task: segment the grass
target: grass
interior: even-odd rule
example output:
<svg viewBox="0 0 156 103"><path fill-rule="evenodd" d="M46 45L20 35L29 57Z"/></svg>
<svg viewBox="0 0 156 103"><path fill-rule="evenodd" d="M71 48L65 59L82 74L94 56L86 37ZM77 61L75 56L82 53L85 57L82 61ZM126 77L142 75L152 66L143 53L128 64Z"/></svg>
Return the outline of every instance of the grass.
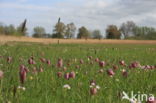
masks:
<svg viewBox="0 0 156 103"><path fill-rule="evenodd" d="M129 103L129 101L125 100L122 101L120 94L124 91L128 93L132 91L135 93L141 92L139 93L154 94L156 97L156 84L155 80L156 76L156 70L143 70L139 68L131 69L127 67L121 66L119 63L120 60L124 60L128 64L134 61L139 61L141 65L156 65L156 45L152 45L144 44L145 45L137 44L89 44L51 44L47 45L34 43L10 43L8 44L0 45L0 55L3 56L0 60L0 68L4 73L4 77L0 81L0 103L4 103L8 102L15 103ZM22 63L31 70L27 73L27 77L24 86L27 89L24 91L17 88L20 84L19 77L19 67ZM92 55L93 59L98 58L106 62L108 64L101 69L104 69L104 73L97 73L100 69L98 63L89 64L88 57ZM67 80L63 78L58 78L56 73L59 71L65 73L73 71L77 73L75 79L71 79ZM99 85L100 89L96 95L90 95L90 80L96 80L97 85ZM62 58L67 69L66 71L59 69L55 66L57 62L58 58ZM112 77L108 76L106 70L112 68L113 64L119 66L119 69L115 71L115 75ZM51 60L52 65L48 65L39 61L41 57ZM45 71L35 74L32 73L34 67L38 68L42 67ZM28 60L32 55L37 63L33 65L28 64ZM128 70L128 77L123 77L121 73L122 68ZM62 87L66 84L70 84L71 88L70 90L67 90ZM6 59L8 56L12 57L12 62L8 63ZM80 58L84 60L84 64L80 64L79 62ZM80 70L75 68L76 64L80 66ZM67 63L71 63L71 66L68 66ZM78 60L75 63L75 57ZM21 61L18 59L22 59Z"/></svg>

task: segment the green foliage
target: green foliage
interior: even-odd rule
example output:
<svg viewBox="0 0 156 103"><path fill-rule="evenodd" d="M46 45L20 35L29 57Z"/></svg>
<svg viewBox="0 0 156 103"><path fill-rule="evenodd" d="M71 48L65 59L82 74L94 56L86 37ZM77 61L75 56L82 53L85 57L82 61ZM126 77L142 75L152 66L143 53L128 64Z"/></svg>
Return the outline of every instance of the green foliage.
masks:
<svg viewBox="0 0 156 103"><path fill-rule="evenodd" d="M131 98L131 91L133 91L136 95L139 91L139 94L152 94L156 95L156 84L155 80L156 76L156 70L145 70L138 68L133 69L129 69L128 65L132 62L137 60L143 65L152 65L156 63L156 52L155 54L156 46L154 45L142 45L120 44L117 45L113 44L62 44L59 45L55 44L47 45L31 43L12 43L11 45L7 44L0 46L0 56L2 56L0 59L0 70L4 71L4 76L0 80L0 103L131 103L126 100L122 100L122 92L125 91ZM26 80L23 86L27 89L24 90L17 88L21 85L19 81L19 68L22 64L26 66L30 70L27 74ZM96 95L91 95L89 90L90 90L90 80L95 80L97 85L101 86ZM55 66L59 57L63 58L64 65L68 69L65 71L61 68L59 69ZM75 70L76 74L76 78L67 80L64 77L64 73L70 72ZM116 70L114 70L115 74L113 77L108 76L106 71L114 65L120 67ZM95 62L95 58L106 61L106 67L100 68L97 62ZM44 58L47 60L51 60L52 65L48 65L40 61L40 58ZM37 64L29 65L27 62L32 55L34 60L35 60ZM123 77L122 73L123 69L129 72L127 77ZM63 88L64 84L69 84L72 88L69 90ZM119 63L120 60L124 60L126 62L126 66L121 66ZM12 57L12 62L8 64L6 58L10 56ZM57 72L62 72L63 74L60 78L57 76ZM83 64L78 63L80 59L84 60ZM79 64L80 68L78 70L74 67ZM39 68L43 67L43 72L39 72ZM37 73L34 73L34 67L37 68ZM102 68L104 72L100 73L98 71ZM92 56L92 58L88 60L87 56Z"/></svg>
<svg viewBox="0 0 156 103"><path fill-rule="evenodd" d="M15 26L11 24L7 26L8 25L4 25L0 24L0 34L6 35L19 36L26 36L27 34L27 30L26 26L23 30L22 32L22 25L24 24L22 24L16 28Z"/></svg>
<svg viewBox="0 0 156 103"><path fill-rule="evenodd" d="M90 33L87 29L87 28L83 26L80 28L79 29L78 33L77 38L82 39L82 38L86 38L86 39L90 37Z"/></svg>
<svg viewBox="0 0 156 103"><path fill-rule="evenodd" d="M67 24L66 28L65 37L68 38L73 38L75 35L76 29L76 25L75 27L74 23L69 23L71 24Z"/></svg>
<svg viewBox="0 0 156 103"><path fill-rule="evenodd" d="M118 29L116 25L109 25L106 30L106 38L109 39L120 39L121 34L119 29Z"/></svg>
<svg viewBox="0 0 156 103"><path fill-rule="evenodd" d="M52 37L55 38L64 38L65 33L66 29L66 25L62 22L58 22L55 26L54 28Z"/></svg>
<svg viewBox="0 0 156 103"><path fill-rule="evenodd" d="M138 26L132 21L127 21L127 22L122 24L120 28L121 33L124 35L125 39L131 39L146 40L156 40L156 29L152 27L142 26Z"/></svg>
<svg viewBox="0 0 156 103"><path fill-rule="evenodd" d="M95 39L102 39L102 35L100 31L101 30L94 30L92 33L92 38Z"/></svg>
<svg viewBox="0 0 156 103"><path fill-rule="evenodd" d="M27 34L27 28L23 28L25 29L22 31L23 27L22 28L22 24L19 26L18 26L16 30L17 30L16 35L22 36L26 36Z"/></svg>
<svg viewBox="0 0 156 103"><path fill-rule="evenodd" d="M4 31L6 35L15 35L16 31L15 27L12 25L8 25L10 26L5 26L4 30L6 31Z"/></svg>
<svg viewBox="0 0 156 103"><path fill-rule="evenodd" d="M137 26L134 30L134 35L135 36L131 37L125 39L139 39L152 40L156 40L156 29L152 27L142 26L144 27Z"/></svg>
<svg viewBox="0 0 156 103"><path fill-rule="evenodd" d="M134 31L136 27L136 24L132 21L127 21L126 23L122 23L121 27L120 28L121 33L123 34L125 38L132 36L134 36Z"/></svg>
<svg viewBox="0 0 156 103"><path fill-rule="evenodd" d="M34 26L33 32L34 30L33 37L40 38L46 37L46 33L44 28L39 26L35 27Z"/></svg>

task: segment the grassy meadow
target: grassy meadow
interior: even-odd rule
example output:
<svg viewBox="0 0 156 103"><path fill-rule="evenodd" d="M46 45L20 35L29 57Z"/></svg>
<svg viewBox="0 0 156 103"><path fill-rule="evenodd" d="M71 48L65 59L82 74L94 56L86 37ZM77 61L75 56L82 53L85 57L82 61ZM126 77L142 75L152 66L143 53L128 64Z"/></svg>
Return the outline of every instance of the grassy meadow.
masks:
<svg viewBox="0 0 156 103"><path fill-rule="evenodd" d="M156 44L90 44L49 44L31 43L11 42L0 45L0 69L3 73L3 75L0 79L0 103L131 103L127 100L122 100L122 92L130 93L132 91L137 94L139 93L142 94L154 94L156 97L156 66L156 48ZM25 73L24 77L21 77L21 64L27 69ZM98 89L92 91L94 85L98 85ZM69 79L67 74L72 72L74 74L69 77ZM99 65L99 61L103 61L103 65ZM58 65L60 58L62 64ZM31 60L34 63L30 63Z"/></svg>

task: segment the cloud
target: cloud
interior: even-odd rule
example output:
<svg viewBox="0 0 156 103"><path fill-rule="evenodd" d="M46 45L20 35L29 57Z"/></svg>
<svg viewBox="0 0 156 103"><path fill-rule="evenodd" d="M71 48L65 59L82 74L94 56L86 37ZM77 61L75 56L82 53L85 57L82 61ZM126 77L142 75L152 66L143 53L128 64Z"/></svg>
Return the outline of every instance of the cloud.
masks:
<svg viewBox="0 0 156 103"><path fill-rule="evenodd" d="M32 4L27 4L15 3L11 3L7 2L9 3L0 3L0 8L5 9L14 9L18 11L22 9L23 11L26 10L32 10L43 11L51 9L50 7L42 6L40 6ZM15 10L15 12L16 12L16 11Z"/></svg>
<svg viewBox="0 0 156 103"><path fill-rule="evenodd" d="M1 22L3 22L18 21L16 20L21 21L26 17L27 18L29 22L28 27L29 25L30 32L33 28L33 27L38 25L46 28L48 32L52 32L53 27L57 21L58 17L61 17L61 20L67 24L68 23L73 22L78 26L76 27L85 26L92 30L95 29L100 29L103 33L104 35L105 28L110 24L114 24L120 26L121 22L125 22L128 20L132 20L138 24L139 25L143 25L152 26L156 27L156 10L155 12L156 6L155 8L156 1L154 0L102 0L63 0L54 3L49 1L47 5L38 5L34 3L25 3L17 2L13 3L7 2L0 3L0 11L4 16L5 17L0 17L0 20L5 20ZM7 16L12 16L12 18L7 18ZM23 0L21 1L26 2L28 1ZM8 15L8 12L15 12L13 13L9 13ZM3 18L6 17L6 19Z"/></svg>

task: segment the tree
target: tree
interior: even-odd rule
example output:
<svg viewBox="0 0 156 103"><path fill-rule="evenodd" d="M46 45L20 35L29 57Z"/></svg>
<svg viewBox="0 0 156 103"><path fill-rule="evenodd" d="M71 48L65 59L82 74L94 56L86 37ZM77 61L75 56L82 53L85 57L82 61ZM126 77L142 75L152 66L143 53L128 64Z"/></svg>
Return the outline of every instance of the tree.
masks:
<svg viewBox="0 0 156 103"><path fill-rule="evenodd" d="M142 36L149 35L151 33L155 32L155 28L151 27L144 26L142 27L136 26L136 28L134 30L134 36Z"/></svg>
<svg viewBox="0 0 156 103"><path fill-rule="evenodd" d="M76 26L75 27L74 23L69 23L71 24L67 24L66 29L66 30L65 34L66 38L71 38L75 36Z"/></svg>
<svg viewBox="0 0 156 103"><path fill-rule="evenodd" d="M0 23L0 35L2 34L6 34L4 32L4 27L3 23Z"/></svg>
<svg viewBox="0 0 156 103"><path fill-rule="evenodd" d="M121 34L119 29L118 29L116 25L109 25L106 30L106 37L109 39L120 39Z"/></svg>
<svg viewBox="0 0 156 103"><path fill-rule="evenodd" d="M78 33L77 38L81 38L79 39L83 38L87 38L86 39L90 37L90 33L87 29L87 27L86 29L83 25L81 28L80 27Z"/></svg>
<svg viewBox="0 0 156 103"><path fill-rule="evenodd" d="M54 32L52 36L54 38L64 38L66 27L66 25L62 22L60 22L60 17L57 24L56 22L56 24L53 31Z"/></svg>
<svg viewBox="0 0 156 103"><path fill-rule="evenodd" d="M16 31L15 27L13 26L15 25L10 24L12 25L6 26L4 28L4 34L7 35L15 35Z"/></svg>
<svg viewBox="0 0 156 103"><path fill-rule="evenodd" d="M25 31L27 20L25 19L23 23L21 25L21 32L24 33Z"/></svg>
<svg viewBox="0 0 156 103"><path fill-rule="evenodd" d="M34 33L33 32L33 37L39 38L46 37L46 33L44 28L39 26L38 26L33 29Z"/></svg>
<svg viewBox="0 0 156 103"><path fill-rule="evenodd" d="M101 39L102 38L102 34L101 34L100 30L94 30L92 33L92 37L95 39Z"/></svg>
<svg viewBox="0 0 156 103"><path fill-rule="evenodd" d="M17 30L17 35L26 36L27 34L26 22L26 18L23 23L22 23L16 28Z"/></svg>
<svg viewBox="0 0 156 103"><path fill-rule="evenodd" d="M152 27L149 27L145 26L141 27L137 26L134 30L134 38L137 39L156 39L156 29Z"/></svg>
<svg viewBox="0 0 156 103"><path fill-rule="evenodd" d="M121 33L125 36L125 38L129 37L134 35L134 29L136 28L136 24L132 21L127 21L127 22L122 24L120 28Z"/></svg>

